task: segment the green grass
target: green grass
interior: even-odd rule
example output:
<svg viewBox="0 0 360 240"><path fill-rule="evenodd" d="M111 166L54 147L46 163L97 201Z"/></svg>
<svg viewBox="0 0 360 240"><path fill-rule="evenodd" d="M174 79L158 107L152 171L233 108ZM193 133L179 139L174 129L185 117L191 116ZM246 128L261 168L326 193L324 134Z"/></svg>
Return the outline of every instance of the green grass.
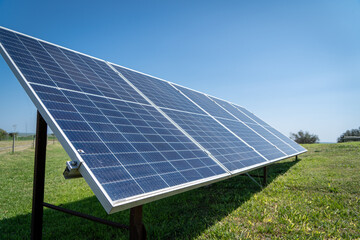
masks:
<svg viewBox="0 0 360 240"><path fill-rule="evenodd" d="M342 143L340 144L321 144L305 145L309 152L300 156L300 161L295 162L294 158L277 163L269 167L268 185L262 189L245 176L239 176L205 187L190 191L144 205L144 222L150 239L239 239L243 238L260 239L284 238L289 239L349 239L360 238L360 143ZM14 154L0 154L0 239L29 239L30 230L33 168L34 153L31 148ZM126 224L128 224L129 210L110 215L106 213L83 179L63 180L62 173L68 157L59 144L48 146L46 172L45 201L56 205ZM128 239L128 232L92 222L45 208L43 232L44 239Z"/></svg>

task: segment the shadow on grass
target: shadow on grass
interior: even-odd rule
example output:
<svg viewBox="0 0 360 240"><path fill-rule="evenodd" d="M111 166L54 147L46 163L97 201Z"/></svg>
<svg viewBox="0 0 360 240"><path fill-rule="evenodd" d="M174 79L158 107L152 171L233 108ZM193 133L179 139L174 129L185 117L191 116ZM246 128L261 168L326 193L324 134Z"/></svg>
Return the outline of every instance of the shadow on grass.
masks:
<svg viewBox="0 0 360 240"><path fill-rule="evenodd" d="M228 215L252 197L252 195L262 190L260 187L245 175L241 175L214 184L160 200L144 205L144 221L149 239L188 239L193 238L199 235L206 229ZM50 209L44 208L43 239L129 239L128 231L111 227L83 219ZM92 215L125 224L128 224L129 218L129 210L124 211L110 215L106 214L96 197L90 197L74 202L61 205L62 207ZM0 221L0 239L29 239L30 235L31 213L6 219ZM268 167L268 184L272 182L276 177L283 174L298 162L286 160L285 162L276 163ZM262 175L262 168L252 172L252 175ZM257 181L261 182L260 177Z"/></svg>

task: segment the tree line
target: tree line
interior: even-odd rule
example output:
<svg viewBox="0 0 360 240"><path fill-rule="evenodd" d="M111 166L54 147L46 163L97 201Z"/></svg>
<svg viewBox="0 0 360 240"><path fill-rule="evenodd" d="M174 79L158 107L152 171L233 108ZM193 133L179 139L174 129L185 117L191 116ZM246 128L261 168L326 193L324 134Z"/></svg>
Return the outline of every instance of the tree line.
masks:
<svg viewBox="0 0 360 240"><path fill-rule="evenodd" d="M358 129L354 129L348 130L345 132L337 139L338 143L342 142L351 141L360 141L360 126Z"/></svg>
<svg viewBox="0 0 360 240"><path fill-rule="evenodd" d="M308 144L317 143L319 142L319 138L317 135L309 133L310 132L300 130L298 133L291 133L289 137L299 144ZM341 135L337 140L338 143L350 141L360 141L360 126L358 129L354 129L348 130L342 134Z"/></svg>
<svg viewBox="0 0 360 240"><path fill-rule="evenodd" d="M3 129L0 128L0 140L3 139L7 138L8 136L13 137L13 136L17 136L18 134L17 132L9 133Z"/></svg>

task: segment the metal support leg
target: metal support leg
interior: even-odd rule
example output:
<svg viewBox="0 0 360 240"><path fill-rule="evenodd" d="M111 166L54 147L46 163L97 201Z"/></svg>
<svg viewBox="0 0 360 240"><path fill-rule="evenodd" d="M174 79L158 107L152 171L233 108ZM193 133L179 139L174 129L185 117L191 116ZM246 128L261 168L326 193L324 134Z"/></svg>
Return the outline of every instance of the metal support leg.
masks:
<svg viewBox="0 0 360 240"><path fill-rule="evenodd" d="M47 134L47 125L45 121L39 112L37 112L36 140L35 149L34 175L33 186L32 214L31 231L31 239L36 240L43 238L42 237L43 208L44 193L45 173L46 150Z"/></svg>
<svg viewBox="0 0 360 240"><path fill-rule="evenodd" d="M267 182L267 167L266 165L263 169L263 186L266 186Z"/></svg>
<svg viewBox="0 0 360 240"><path fill-rule="evenodd" d="M142 221L142 206L136 206L138 207L131 208L130 211L130 240L135 240L146 239L146 230Z"/></svg>
<svg viewBox="0 0 360 240"><path fill-rule="evenodd" d="M298 161L298 155L295 156L295 161Z"/></svg>

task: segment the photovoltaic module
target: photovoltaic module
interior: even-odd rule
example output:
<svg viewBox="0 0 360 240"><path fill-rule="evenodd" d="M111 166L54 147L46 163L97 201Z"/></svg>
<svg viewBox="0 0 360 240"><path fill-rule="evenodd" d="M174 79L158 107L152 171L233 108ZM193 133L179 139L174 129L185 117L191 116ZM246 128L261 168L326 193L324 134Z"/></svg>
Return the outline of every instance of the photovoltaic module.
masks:
<svg viewBox="0 0 360 240"><path fill-rule="evenodd" d="M270 126L245 108L221 99L145 74L53 44L4 28L0 26L0 52L37 108L57 137L72 160L76 162L80 173L89 185L107 212L111 213L215 182L305 152L305 149Z"/></svg>

